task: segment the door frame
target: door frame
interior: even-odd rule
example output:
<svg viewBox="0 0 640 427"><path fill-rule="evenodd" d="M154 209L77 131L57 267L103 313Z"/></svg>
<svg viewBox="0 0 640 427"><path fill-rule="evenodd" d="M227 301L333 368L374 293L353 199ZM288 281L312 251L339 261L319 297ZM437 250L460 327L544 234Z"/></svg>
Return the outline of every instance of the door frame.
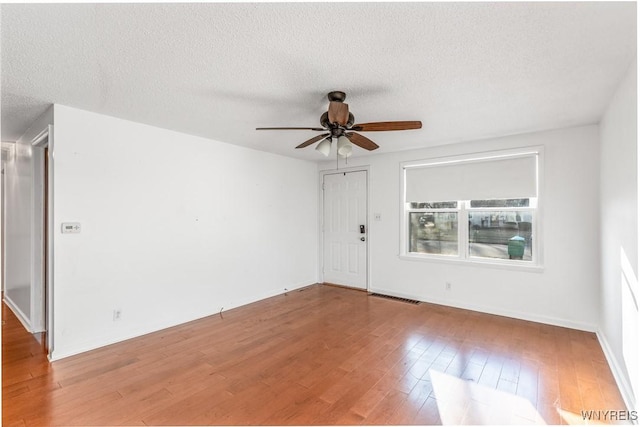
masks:
<svg viewBox="0 0 640 427"><path fill-rule="evenodd" d="M0 179L0 205L1 203L0 212L0 277L1 285L0 287L3 293L6 280L6 276L5 278L6 270L5 259L6 255L5 250L6 228L6 205L5 201L6 197L6 188L5 169L6 165L5 154L6 151L6 159L9 159L13 154L15 143L2 142L1 178ZM13 144L10 146L7 144Z"/></svg>
<svg viewBox="0 0 640 427"><path fill-rule="evenodd" d="M330 175L365 171L366 175L366 218L365 222L366 230L366 266L365 270L366 274L366 287L365 291L370 292L371 282L371 273L370 252L372 237L370 226L371 222L370 217L370 210L371 188L370 181L371 169L369 165L364 165L338 169L321 170L319 173L318 187L319 199L319 207L318 230L319 237L318 262L318 273L319 283L324 283L324 194L323 187L325 175Z"/></svg>
<svg viewBox="0 0 640 427"><path fill-rule="evenodd" d="M53 178L54 160L53 125L49 125L31 140L32 152L32 231L32 262L32 279L31 314L32 333L45 332L46 344L49 359L53 351L53 287L54 229L53 209L54 203ZM46 157L46 177L44 176L45 168L45 153ZM46 213L46 225L44 216ZM47 247L43 247L45 241ZM45 284L41 283L44 278Z"/></svg>

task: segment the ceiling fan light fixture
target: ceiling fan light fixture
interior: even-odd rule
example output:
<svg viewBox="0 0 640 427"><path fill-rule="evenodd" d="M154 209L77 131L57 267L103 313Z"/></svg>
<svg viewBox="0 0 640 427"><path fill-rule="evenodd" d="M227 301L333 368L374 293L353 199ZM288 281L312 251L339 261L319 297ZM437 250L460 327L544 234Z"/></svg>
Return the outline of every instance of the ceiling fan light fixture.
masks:
<svg viewBox="0 0 640 427"><path fill-rule="evenodd" d="M328 137L324 139L317 145L316 150L323 154L326 157L328 157L330 153L331 145L331 137Z"/></svg>
<svg viewBox="0 0 640 427"><path fill-rule="evenodd" d="M353 149L352 145L347 137L343 135L342 134L339 138L338 136L337 146L338 154L343 157L349 157L352 153L352 149Z"/></svg>

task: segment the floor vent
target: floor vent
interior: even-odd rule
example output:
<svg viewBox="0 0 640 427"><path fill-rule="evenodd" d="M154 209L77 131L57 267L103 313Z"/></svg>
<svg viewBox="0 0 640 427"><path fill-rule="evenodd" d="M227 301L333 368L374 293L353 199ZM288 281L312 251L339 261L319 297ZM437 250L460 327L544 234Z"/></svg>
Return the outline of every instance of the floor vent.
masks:
<svg viewBox="0 0 640 427"><path fill-rule="evenodd" d="M378 297L383 298L389 299L402 302L411 304L416 305L420 304L420 301L416 300L398 297L387 295L375 293L371 293L370 296Z"/></svg>

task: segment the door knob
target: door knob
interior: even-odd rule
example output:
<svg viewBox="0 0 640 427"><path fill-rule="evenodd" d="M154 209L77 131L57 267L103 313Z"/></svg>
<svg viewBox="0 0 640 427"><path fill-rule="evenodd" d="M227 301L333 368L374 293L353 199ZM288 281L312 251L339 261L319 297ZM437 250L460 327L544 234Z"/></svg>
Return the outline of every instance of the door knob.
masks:
<svg viewBox="0 0 640 427"><path fill-rule="evenodd" d="M361 237L360 240L364 242L365 241L365 237Z"/></svg>

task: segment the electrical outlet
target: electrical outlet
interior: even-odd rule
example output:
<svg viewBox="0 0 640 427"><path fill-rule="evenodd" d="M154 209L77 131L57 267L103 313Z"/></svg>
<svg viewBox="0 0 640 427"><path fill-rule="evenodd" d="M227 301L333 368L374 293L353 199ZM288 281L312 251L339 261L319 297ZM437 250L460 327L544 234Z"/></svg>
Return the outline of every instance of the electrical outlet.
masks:
<svg viewBox="0 0 640 427"><path fill-rule="evenodd" d="M113 321L116 321L121 319L122 311L121 309L114 309L113 312Z"/></svg>
<svg viewBox="0 0 640 427"><path fill-rule="evenodd" d="M446 282L445 287L446 290L449 291L451 290L451 284L450 282Z"/></svg>

